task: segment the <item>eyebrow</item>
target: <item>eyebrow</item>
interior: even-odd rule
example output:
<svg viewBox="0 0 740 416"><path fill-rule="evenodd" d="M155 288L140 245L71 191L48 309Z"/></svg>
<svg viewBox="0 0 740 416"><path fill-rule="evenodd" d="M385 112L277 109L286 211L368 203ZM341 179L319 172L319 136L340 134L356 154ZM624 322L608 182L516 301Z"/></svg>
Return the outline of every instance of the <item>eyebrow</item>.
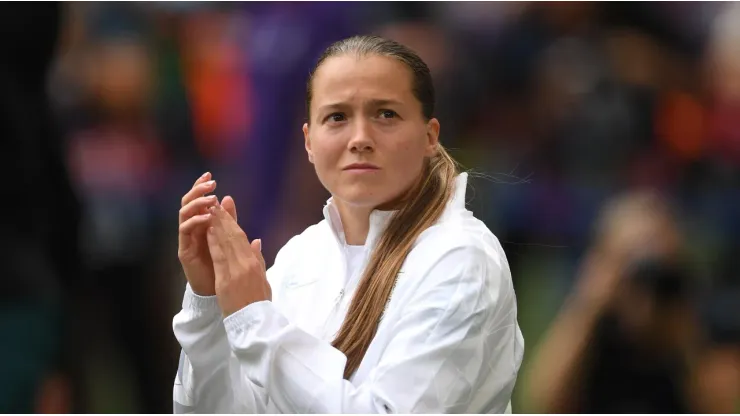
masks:
<svg viewBox="0 0 740 416"><path fill-rule="evenodd" d="M399 106L403 104L400 101L391 99L373 99L369 100L367 104L374 107L389 106ZM344 109L350 106L350 105L344 102L335 103L324 105L319 108L319 111L335 110L339 110Z"/></svg>
<svg viewBox="0 0 740 416"><path fill-rule="evenodd" d="M380 106L397 105L401 105L403 104L399 101L391 99L374 99L369 101L369 104L373 106Z"/></svg>

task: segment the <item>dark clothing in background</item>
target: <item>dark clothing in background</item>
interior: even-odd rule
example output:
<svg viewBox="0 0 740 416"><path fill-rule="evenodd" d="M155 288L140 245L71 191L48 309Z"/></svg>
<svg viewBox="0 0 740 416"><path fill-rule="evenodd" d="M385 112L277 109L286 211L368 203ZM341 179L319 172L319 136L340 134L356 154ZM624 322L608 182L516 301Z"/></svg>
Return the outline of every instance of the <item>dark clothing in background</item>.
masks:
<svg viewBox="0 0 740 416"><path fill-rule="evenodd" d="M628 342L619 329L616 320L611 317L605 317L599 324L595 333L590 359L578 413L627 413L666 414L693 413L686 403L684 389L687 373L681 361L663 351L651 354Z"/></svg>
<svg viewBox="0 0 740 416"><path fill-rule="evenodd" d="M65 166L61 140L52 120L49 100L46 91L46 75L54 55L61 21L61 6L56 3L41 4L3 3L0 7L0 137L3 145L0 154L0 167L3 177L2 232L2 252L3 282L0 299L36 298L48 295L53 297L52 289L60 284L67 286L79 275L79 260L76 235L79 216L78 202L72 190Z"/></svg>
<svg viewBox="0 0 740 416"><path fill-rule="evenodd" d="M3 334L0 351L4 358L0 368L0 412L9 413L33 412L37 391L44 378L60 368L63 347L64 293L80 274L76 234L79 211L64 165L61 142L53 123L46 88L46 75L54 56L61 24L61 3L1 3L0 8L0 143L0 169L3 185L2 189L0 247L0 330Z"/></svg>

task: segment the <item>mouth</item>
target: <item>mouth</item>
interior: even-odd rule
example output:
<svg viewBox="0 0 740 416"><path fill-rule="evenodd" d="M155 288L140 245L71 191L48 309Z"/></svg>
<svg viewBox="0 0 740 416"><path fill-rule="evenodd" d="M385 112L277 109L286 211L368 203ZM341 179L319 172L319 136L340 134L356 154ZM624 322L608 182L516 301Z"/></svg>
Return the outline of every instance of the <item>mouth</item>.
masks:
<svg viewBox="0 0 740 416"><path fill-rule="evenodd" d="M364 163L354 163L356 164L351 164L344 167L343 170L348 171L365 171L377 170L381 169L377 166L372 164Z"/></svg>

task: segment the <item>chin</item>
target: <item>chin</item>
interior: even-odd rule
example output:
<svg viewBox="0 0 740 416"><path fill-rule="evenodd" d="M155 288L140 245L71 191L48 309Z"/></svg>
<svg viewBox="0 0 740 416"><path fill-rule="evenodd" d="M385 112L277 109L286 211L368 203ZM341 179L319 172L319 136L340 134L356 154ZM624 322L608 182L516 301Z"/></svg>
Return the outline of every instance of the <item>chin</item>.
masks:
<svg viewBox="0 0 740 416"><path fill-rule="evenodd" d="M381 192L373 186L359 185L342 186L334 195L344 203L351 206L362 207L375 207L383 204L387 198L384 192Z"/></svg>
<svg viewBox="0 0 740 416"><path fill-rule="evenodd" d="M368 208L372 208L377 206L382 205L383 201L373 194L365 193L346 193L337 195L337 198L341 200L345 204L350 206Z"/></svg>

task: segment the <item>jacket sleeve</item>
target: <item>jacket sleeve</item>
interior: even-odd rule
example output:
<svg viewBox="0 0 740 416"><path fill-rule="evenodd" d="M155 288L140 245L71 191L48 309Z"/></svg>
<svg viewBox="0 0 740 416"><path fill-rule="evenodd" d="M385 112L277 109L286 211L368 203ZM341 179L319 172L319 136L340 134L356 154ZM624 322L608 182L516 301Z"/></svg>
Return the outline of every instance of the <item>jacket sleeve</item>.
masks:
<svg viewBox="0 0 740 416"><path fill-rule="evenodd" d="M355 385L342 377L347 357L328 343L312 336L293 325L268 301L253 303L224 320L228 340L244 374L250 381L264 390L275 407L282 413L456 413L490 406L479 405L474 393L484 388L496 412L505 412L521 360L520 341L515 311L496 307L502 296L511 302L513 295L510 279L489 255L479 249L466 247L450 251L440 259L424 279L424 284L412 297L393 326L394 334L378 364L361 384ZM489 378L492 367L490 363L498 360L507 364L496 367L501 374ZM484 379L490 384L481 385Z"/></svg>
<svg viewBox="0 0 740 416"><path fill-rule="evenodd" d="M222 313L218 305L216 296L197 296L187 284L183 301L182 310L173 318L173 332L182 348L173 390L173 401L174 413L267 413L268 397L262 387L256 385L241 373L241 367L235 355L231 352L225 330ZM292 242L288 242L278 254L274 264L267 272L268 280L275 291L279 291L283 278L284 265L281 259L286 257L284 253Z"/></svg>
<svg viewBox="0 0 740 416"><path fill-rule="evenodd" d="M266 406L266 396L263 389L256 387L248 380L238 374L238 365L234 365L222 319L222 315L215 296L203 297L194 294L188 284L185 293L182 310L173 318L173 328L175 336L182 348L173 391L173 399L174 413L264 413Z"/></svg>

